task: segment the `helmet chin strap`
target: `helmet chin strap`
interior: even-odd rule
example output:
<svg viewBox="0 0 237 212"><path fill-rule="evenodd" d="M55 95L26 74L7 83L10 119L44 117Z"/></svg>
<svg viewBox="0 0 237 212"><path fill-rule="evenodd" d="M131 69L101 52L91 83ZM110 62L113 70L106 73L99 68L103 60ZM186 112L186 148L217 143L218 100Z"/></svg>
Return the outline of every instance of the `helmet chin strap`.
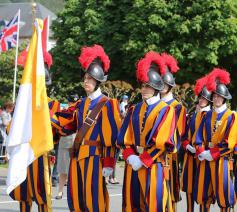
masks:
<svg viewBox="0 0 237 212"><path fill-rule="evenodd" d="M95 91L100 87L101 83L101 81L100 83L97 79L96 81L96 85L94 91Z"/></svg>
<svg viewBox="0 0 237 212"><path fill-rule="evenodd" d="M157 90L156 89L153 96L156 96L160 94L161 93Z"/></svg>

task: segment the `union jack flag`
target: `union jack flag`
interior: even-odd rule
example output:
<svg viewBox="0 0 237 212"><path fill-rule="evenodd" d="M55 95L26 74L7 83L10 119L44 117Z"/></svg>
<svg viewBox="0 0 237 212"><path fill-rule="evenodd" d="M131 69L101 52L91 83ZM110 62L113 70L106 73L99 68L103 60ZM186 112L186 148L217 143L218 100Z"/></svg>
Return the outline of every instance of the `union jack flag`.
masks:
<svg viewBox="0 0 237 212"><path fill-rule="evenodd" d="M18 26L19 16L19 12L18 12L11 21L8 22L2 30L1 32L0 30L0 53L9 50L11 48L15 47L17 43L17 38Z"/></svg>

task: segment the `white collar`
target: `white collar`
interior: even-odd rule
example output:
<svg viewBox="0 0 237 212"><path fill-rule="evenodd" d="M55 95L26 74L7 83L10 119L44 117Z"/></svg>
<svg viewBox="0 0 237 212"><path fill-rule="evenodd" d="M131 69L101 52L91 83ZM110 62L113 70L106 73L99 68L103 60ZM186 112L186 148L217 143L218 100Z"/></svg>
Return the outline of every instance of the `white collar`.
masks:
<svg viewBox="0 0 237 212"><path fill-rule="evenodd" d="M200 112L206 112L210 110L210 105L209 105L205 107L200 109Z"/></svg>
<svg viewBox="0 0 237 212"><path fill-rule="evenodd" d="M165 102L169 102L170 100L174 99L172 92L169 93L165 96L162 98L160 99Z"/></svg>
<svg viewBox="0 0 237 212"><path fill-rule="evenodd" d="M99 97L102 93L100 88L98 88L98 89L89 95L88 98L91 100L93 100Z"/></svg>
<svg viewBox="0 0 237 212"><path fill-rule="evenodd" d="M226 102L225 104L224 104L220 107L219 108L215 108L215 112L218 113L220 113L226 110L227 108Z"/></svg>
<svg viewBox="0 0 237 212"><path fill-rule="evenodd" d="M151 105L159 101L160 99L161 98L157 95L158 96L154 96L146 100L146 103L149 105Z"/></svg>

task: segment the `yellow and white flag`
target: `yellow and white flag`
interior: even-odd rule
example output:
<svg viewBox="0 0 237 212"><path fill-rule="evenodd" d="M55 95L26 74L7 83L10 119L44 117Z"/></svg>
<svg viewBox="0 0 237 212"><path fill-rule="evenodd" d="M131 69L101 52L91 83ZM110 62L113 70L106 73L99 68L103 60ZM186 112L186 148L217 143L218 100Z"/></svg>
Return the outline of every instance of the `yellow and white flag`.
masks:
<svg viewBox="0 0 237 212"><path fill-rule="evenodd" d="M32 38L30 44L27 58L17 99L13 117L9 134L7 141L7 148L9 156L9 164L7 180L7 192L8 194L25 180L27 175L27 167L36 159L40 156L53 149L53 140L47 96L46 92L45 77L41 32L43 28L43 20L36 19Z"/></svg>

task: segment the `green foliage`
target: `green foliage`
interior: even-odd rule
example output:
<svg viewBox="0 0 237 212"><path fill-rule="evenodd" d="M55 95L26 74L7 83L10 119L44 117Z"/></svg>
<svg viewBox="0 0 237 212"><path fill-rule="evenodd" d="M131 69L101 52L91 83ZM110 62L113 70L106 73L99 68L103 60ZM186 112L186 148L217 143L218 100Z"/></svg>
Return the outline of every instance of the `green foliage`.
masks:
<svg viewBox="0 0 237 212"><path fill-rule="evenodd" d="M17 49L13 48L8 51L0 54L0 99L3 104L4 101L11 100L12 100L13 88L14 76L15 58L15 54L16 50ZM19 87L23 69L22 67L18 66L17 78L16 91L16 96ZM24 41L19 47L19 52L21 52L25 47L26 49L26 44Z"/></svg>
<svg viewBox="0 0 237 212"><path fill-rule="evenodd" d="M85 45L91 45L95 43L103 45L111 60L110 79L114 80L118 79L130 82L134 85L136 81L135 76L135 67L136 61L142 57L147 51L152 50L163 52L165 51L175 56L179 62L180 70L176 77L178 83L182 84L186 82L192 83L201 76L207 73L215 66L223 67L230 71L233 77L237 77L237 72L235 71L237 64L235 57L237 50L237 4L235 0L184 0L180 1L176 0L152 0L148 1L142 0L123 0L119 1L111 0L102 1L94 0L87 1L83 0L67 0L64 9L58 14L58 18L54 23L53 28L57 42L57 46L53 49L54 61L53 73L57 81L64 82L68 85L73 87L74 83L80 81L82 71L76 59L80 53L80 48ZM232 81L232 90L234 90L237 82ZM61 92L55 86L55 91Z"/></svg>

